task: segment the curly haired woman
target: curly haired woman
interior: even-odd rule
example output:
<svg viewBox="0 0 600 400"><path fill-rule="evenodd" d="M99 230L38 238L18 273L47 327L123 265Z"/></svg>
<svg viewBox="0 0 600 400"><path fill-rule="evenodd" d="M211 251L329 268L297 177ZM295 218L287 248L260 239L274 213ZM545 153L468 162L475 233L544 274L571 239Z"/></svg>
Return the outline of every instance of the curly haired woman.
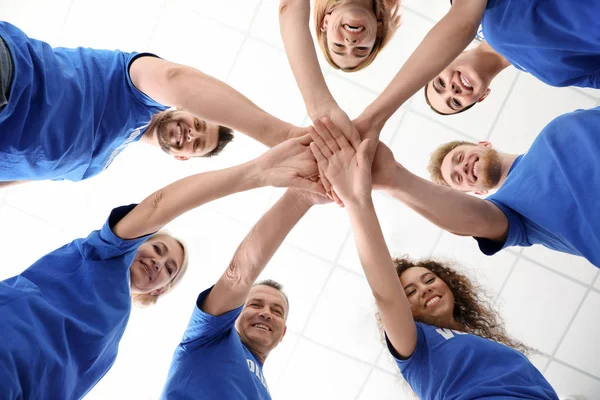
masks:
<svg viewBox="0 0 600 400"><path fill-rule="evenodd" d="M432 261L413 263L406 260L395 260L396 268L387 248L372 201L371 166L377 142L373 140L356 141L350 144L340 130L330 124L317 123L318 134L313 134L314 143L310 145L321 169L348 211L362 266L374 297L385 332L387 344L403 376L420 399L479 399L483 398L557 400L557 395L548 382L523 353L528 348L507 335L497 316L480 298L478 288L464 276L439 263Z"/></svg>

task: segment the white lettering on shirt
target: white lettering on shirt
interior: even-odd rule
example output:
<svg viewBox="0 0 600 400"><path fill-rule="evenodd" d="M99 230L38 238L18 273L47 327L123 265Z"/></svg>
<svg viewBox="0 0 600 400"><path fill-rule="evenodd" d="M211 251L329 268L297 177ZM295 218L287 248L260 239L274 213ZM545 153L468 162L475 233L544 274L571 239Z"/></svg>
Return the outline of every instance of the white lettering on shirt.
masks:
<svg viewBox="0 0 600 400"><path fill-rule="evenodd" d="M447 340L448 340L454 337L454 334L460 335L464 335L468 333L459 331L447 329L445 328L439 328L435 330L438 333Z"/></svg>
<svg viewBox="0 0 600 400"><path fill-rule="evenodd" d="M107 169L112 163L115 157L126 147L133 141L141 134L143 129L149 125L145 125L143 126L138 128L134 130L126 140L112 152L103 169L103 171Z"/></svg>
<svg viewBox="0 0 600 400"><path fill-rule="evenodd" d="M253 360L247 359L247 362L250 372L256 375L256 376L269 393L269 389L266 380L263 375L260 366L256 364Z"/></svg>

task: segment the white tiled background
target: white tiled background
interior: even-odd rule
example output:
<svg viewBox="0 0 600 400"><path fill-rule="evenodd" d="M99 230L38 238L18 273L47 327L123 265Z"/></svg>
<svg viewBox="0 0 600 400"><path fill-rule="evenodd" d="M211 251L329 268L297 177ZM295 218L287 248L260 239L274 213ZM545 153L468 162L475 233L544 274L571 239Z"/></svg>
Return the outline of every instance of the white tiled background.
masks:
<svg viewBox="0 0 600 400"><path fill-rule="evenodd" d="M154 52L173 61L190 64L231 84L266 110L295 124L306 124L307 118L284 53L278 29L276 0L57 0L1 1L0 15L29 34L57 46L78 46ZM263 275L284 282L292 302L287 337L268 359L265 370L274 399L409 399L380 341L375 324L373 302L356 255L346 214L331 204L311 211L290 235ZM393 199L376 193L378 213L391 251L416 257L433 255L449 257L461 264L488 288L513 335L542 351L533 361L560 393L583 393L591 400L600 398L600 272L582 259L535 248L507 250L491 258L480 255L473 239L455 237L438 229ZM158 150L139 144L130 146L103 175L80 183L41 182L0 191L0 240L3 258L2 279L18 273L39 257L64 243L100 227L112 207L137 201L173 180L192 173L236 164L262 153L265 148L240 134L219 159L182 163L171 160ZM191 244L191 271L180 289L149 309L133 311L115 366L86 398L91 399L154 399L160 394L172 353L183 332L198 292L215 282L249 228L282 192L268 188L232 196L200 208L172 223L172 230ZM405 104L386 127L381 138L392 147L397 159L417 174L424 176L427 156L439 143L454 139L489 140L500 150L523 153L546 123L563 112L599 105L600 92L551 88L510 67L497 78L489 98L461 116L439 117L427 109L421 92ZM443 0L404 0L402 28L377 61L365 71L347 75L323 67L329 86L343 108L354 118L379 93L449 4Z"/></svg>

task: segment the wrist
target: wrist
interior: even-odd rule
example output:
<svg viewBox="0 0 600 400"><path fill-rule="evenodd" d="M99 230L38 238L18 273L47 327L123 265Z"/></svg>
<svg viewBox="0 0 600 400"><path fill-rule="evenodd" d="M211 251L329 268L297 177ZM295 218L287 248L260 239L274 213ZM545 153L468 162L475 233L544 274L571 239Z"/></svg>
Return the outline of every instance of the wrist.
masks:
<svg viewBox="0 0 600 400"><path fill-rule="evenodd" d="M304 212L308 211L314 204L312 201L299 190L294 188L288 188L282 197L288 202L290 207L293 207L298 210Z"/></svg>
<svg viewBox="0 0 600 400"><path fill-rule="evenodd" d="M389 116L385 115L381 110L377 110L375 106L374 108L372 103L365 109L357 119L365 125L369 126L378 131L381 131L389 118Z"/></svg>
<svg viewBox="0 0 600 400"><path fill-rule="evenodd" d="M237 166L242 169L244 175L244 179L249 183L251 187L256 188L270 186L269 181L269 169L262 166L260 162L260 157L258 158L243 164Z"/></svg>
<svg viewBox="0 0 600 400"><path fill-rule="evenodd" d="M324 95L319 100L317 104L307 105L307 110L310 120L314 121L326 116L330 115L332 111L339 110L339 106L331 95Z"/></svg>
<svg viewBox="0 0 600 400"><path fill-rule="evenodd" d="M368 209L374 208L373 200L371 195L360 196L350 201L345 201L345 206L349 213L359 213Z"/></svg>

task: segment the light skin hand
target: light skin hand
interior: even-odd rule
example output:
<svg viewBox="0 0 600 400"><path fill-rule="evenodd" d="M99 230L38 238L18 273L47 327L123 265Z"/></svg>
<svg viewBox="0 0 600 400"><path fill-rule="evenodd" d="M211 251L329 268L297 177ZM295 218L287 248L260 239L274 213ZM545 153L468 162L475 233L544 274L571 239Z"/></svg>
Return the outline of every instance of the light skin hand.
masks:
<svg viewBox="0 0 600 400"><path fill-rule="evenodd" d="M314 142L310 146L321 170L332 185L335 192L344 204L355 204L370 200L372 187L371 168L376 147L376 143L372 140L356 141L351 144L340 130L330 121L326 120L313 137Z"/></svg>
<svg viewBox="0 0 600 400"><path fill-rule="evenodd" d="M310 149L309 144L312 140L310 135L306 135L302 137L288 140L278 145L258 158L256 162L266 185L278 187L293 187L307 190L324 195L325 191L321 183L313 179L318 173L318 167Z"/></svg>

